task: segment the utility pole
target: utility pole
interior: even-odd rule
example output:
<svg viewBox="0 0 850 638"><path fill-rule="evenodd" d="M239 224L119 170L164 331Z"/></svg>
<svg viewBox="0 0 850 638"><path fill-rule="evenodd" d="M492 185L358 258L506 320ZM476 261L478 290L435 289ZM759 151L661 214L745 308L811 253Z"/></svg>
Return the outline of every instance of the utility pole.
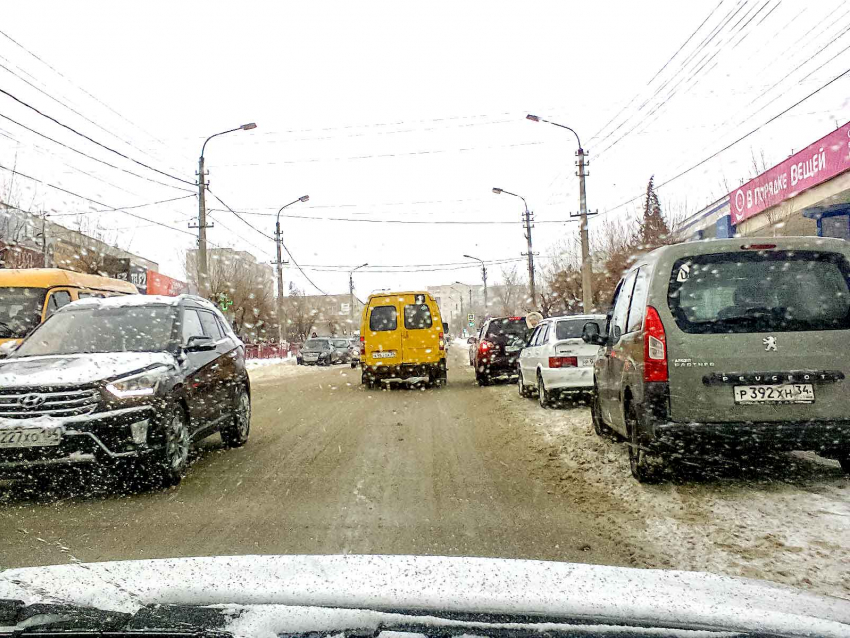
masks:
<svg viewBox="0 0 850 638"><path fill-rule="evenodd" d="M42 247L44 266L45 268L49 267L47 256L47 246L46 225L46 221L47 213L44 211L42 211L42 229L41 233L42 239Z"/></svg>
<svg viewBox="0 0 850 638"><path fill-rule="evenodd" d="M588 215L586 201L585 179L586 175L585 167L586 167L585 159L586 153L580 145L576 154L578 158L578 168L580 199L580 233L582 257L581 269L582 279L583 307L585 314L593 309L592 282L592 266L590 256L588 229Z"/></svg>
<svg viewBox="0 0 850 638"><path fill-rule="evenodd" d="M361 268L368 266L368 263L364 263L350 271L349 276L349 292L350 296L349 313L350 333L354 334L354 311L355 301L354 290L353 273Z"/></svg>
<svg viewBox="0 0 850 638"><path fill-rule="evenodd" d="M476 257L469 255L463 255L464 257L478 261L481 263L481 269L484 292L484 314L487 315L488 305L488 299L487 276L487 269L484 261Z"/></svg>
<svg viewBox="0 0 850 638"><path fill-rule="evenodd" d="M532 224L532 215L526 206L524 215L525 231L525 236L527 240L528 253L527 251L530 292L532 303L532 307L535 307L536 301L536 293L534 273L533 251L532 244L532 236L531 232Z"/></svg>
<svg viewBox="0 0 850 638"><path fill-rule="evenodd" d="M567 126L546 120L536 115L528 114L525 119L536 122L544 122L568 130L573 133L576 138L578 147L576 154L578 158L578 172L580 192L580 210L579 214L581 226L580 233L582 253L582 266L581 264L583 302L584 312L589 312L593 309L592 280L592 264L590 254L588 231L588 215L586 203L585 176L587 176L586 167L589 163L585 159L588 154L582 147L579 136L575 130ZM571 218L577 216L571 214Z"/></svg>
<svg viewBox="0 0 850 638"><path fill-rule="evenodd" d="M278 342L279 346L283 344L283 334L285 319L283 311L283 280L282 267L289 263L282 260L282 236L280 224L280 215L283 210L292 205L298 202L305 202L309 200L309 195L305 195L300 198L281 207L277 213L275 233L276 253L276 259L275 263L277 271L277 300L276 307L278 322Z"/></svg>

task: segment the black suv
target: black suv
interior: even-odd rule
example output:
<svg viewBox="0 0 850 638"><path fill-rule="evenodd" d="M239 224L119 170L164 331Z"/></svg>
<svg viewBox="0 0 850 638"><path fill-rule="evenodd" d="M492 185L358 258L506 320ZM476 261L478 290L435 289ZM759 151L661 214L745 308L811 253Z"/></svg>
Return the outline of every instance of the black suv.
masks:
<svg viewBox="0 0 850 638"><path fill-rule="evenodd" d="M28 476L37 468L78 463L113 463L129 460L157 485L175 485L181 480L193 443L217 431L228 447L244 446L249 436L251 408L250 387L243 345L214 304L195 296L164 297L134 296L79 300L60 309L34 331L8 358L0 361L0 477Z"/></svg>
<svg viewBox="0 0 850 638"><path fill-rule="evenodd" d="M470 337L468 341L470 345L470 363L475 368L476 379L480 385L488 385L493 377L504 376L517 376L519 355L522 349L526 344L531 332L524 317L503 317L487 319L481 329L479 337Z"/></svg>

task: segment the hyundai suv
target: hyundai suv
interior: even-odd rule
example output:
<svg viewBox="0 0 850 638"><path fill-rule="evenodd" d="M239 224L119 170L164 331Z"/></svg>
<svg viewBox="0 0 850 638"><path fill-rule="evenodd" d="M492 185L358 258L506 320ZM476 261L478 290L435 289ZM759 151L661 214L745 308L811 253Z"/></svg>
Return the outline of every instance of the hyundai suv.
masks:
<svg viewBox="0 0 850 638"><path fill-rule="evenodd" d="M29 476L37 468L80 463L111 464L128 460L156 485L177 485L187 467L190 448L196 442L217 431L229 448L246 444L250 429L251 402L244 347L216 307L202 298L191 296L167 297L135 296L79 300L59 309L0 364L0 477Z"/></svg>

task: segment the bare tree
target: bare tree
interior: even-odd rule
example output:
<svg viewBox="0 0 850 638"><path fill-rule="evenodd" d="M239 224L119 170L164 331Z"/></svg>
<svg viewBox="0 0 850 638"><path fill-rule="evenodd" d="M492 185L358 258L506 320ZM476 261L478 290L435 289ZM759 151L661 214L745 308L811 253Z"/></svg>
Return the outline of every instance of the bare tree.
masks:
<svg viewBox="0 0 850 638"><path fill-rule="evenodd" d="M501 269L502 283L493 287L494 296L499 309L504 316L516 315L520 313L524 307L526 294L526 287L519 274L517 266L515 265L511 267L503 266Z"/></svg>

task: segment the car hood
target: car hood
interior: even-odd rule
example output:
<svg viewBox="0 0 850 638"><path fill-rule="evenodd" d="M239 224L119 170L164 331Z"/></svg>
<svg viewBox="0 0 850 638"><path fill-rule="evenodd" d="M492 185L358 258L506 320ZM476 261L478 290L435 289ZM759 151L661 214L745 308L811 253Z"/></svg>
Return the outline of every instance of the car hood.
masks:
<svg viewBox="0 0 850 638"><path fill-rule="evenodd" d="M134 352L124 353L95 353L72 355L54 355L17 358L13 357L0 361L0 387L34 387L54 385L93 383L133 373L157 365L177 366L173 355L165 353Z"/></svg>
<svg viewBox="0 0 850 638"><path fill-rule="evenodd" d="M384 622L390 615L399 623L399 615L445 624L465 613L476 619L501 615L499 622L613 624L758 631L786 635L850 636L850 601L819 596L767 582L692 572L639 569L538 561L408 556L343 556L230 556L61 565L7 570L0 574L0 598L21 600L28 604L49 602L92 606L113 611L134 612L146 605L225 605L232 613L232 626L225 628L239 635L257 635L257 622L268 636L285 632L328 631ZM504 615L523 620L504 620Z"/></svg>

